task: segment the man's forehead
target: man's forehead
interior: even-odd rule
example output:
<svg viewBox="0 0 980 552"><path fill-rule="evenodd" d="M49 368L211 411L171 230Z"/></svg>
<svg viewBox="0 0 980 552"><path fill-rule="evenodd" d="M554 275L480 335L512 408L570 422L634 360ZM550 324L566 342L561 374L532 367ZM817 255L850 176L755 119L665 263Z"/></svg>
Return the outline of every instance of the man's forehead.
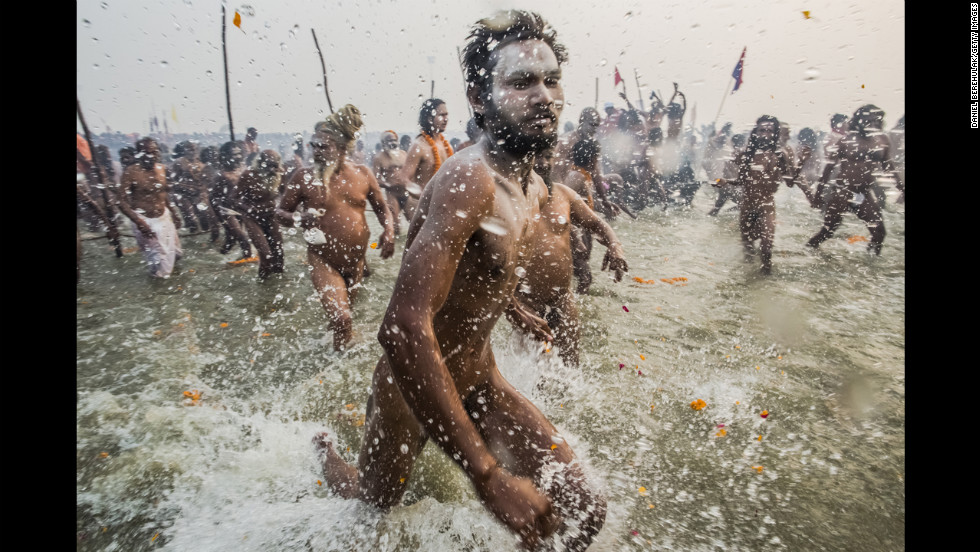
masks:
<svg viewBox="0 0 980 552"><path fill-rule="evenodd" d="M542 40L532 39L511 42L498 49L495 53L496 59L493 72L495 77L505 77L512 74L529 73L541 73L545 74L556 73L560 76L561 70L557 58L549 45Z"/></svg>

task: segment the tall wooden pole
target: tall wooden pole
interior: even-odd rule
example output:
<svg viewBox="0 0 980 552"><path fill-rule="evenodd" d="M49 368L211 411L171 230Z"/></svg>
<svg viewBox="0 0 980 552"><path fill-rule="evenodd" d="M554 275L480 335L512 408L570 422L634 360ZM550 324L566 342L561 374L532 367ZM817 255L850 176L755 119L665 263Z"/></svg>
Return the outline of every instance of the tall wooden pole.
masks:
<svg viewBox="0 0 980 552"><path fill-rule="evenodd" d="M103 189L107 207L106 212L108 224L110 229L115 227L111 214L113 211L109 205L110 194L106 193L106 185L103 176L103 170L100 165L97 152L94 144L92 140L80 106L80 102L76 96L76 103L77 113L85 135L92 158L93 171L99 184ZM110 239L110 243L114 246L117 258L123 256L121 245L117 237L116 239Z"/></svg>
<svg viewBox="0 0 980 552"><path fill-rule="evenodd" d="M327 73L323 56L322 52L320 48L315 34L315 30L311 28L311 31L320 60L323 74L324 88L329 109L332 115L334 112L330 98L327 83Z"/></svg>
<svg viewBox="0 0 980 552"><path fill-rule="evenodd" d="M637 87L638 91L639 104L642 111L646 111L643 103L643 97L642 93L640 89L640 85L638 77L638 72L634 67L634 74Z"/></svg>
<svg viewBox="0 0 980 552"><path fill-rule="evenodd" d="M599 79L597 76L595 79L595 97L594 108L598 111L599 88Z"/></svg>
<svg viewBox="0 0 980 552"><path fill-rule="evenodd" d="M226 12L224 4L222 4L222 42L226 91L226 99L227 113L229 121L229 128L231 141L235 141L233 126L232 114L230 102L230 89L228 71L228 67L226 41Z"/></svg>

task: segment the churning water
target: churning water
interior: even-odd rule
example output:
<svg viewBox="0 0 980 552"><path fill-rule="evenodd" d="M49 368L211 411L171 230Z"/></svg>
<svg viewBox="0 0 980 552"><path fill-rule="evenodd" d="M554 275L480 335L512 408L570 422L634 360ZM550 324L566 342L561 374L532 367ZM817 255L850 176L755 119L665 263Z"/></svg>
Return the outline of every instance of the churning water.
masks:
<svg viewBox="0 0 980 552"><path fill-rule="evenodd" d="M581 368L571 370L512 332L505 320L496 326L494 346L501 371L555 423L608 495L607 521L591 550L900 550L905 543L905 260L904 211L890 188L884 219L888 233L880 258L867 256L864 225L850 213L835 237L812 252L803 243L821 227L820 212L810 209L798 189L779 191L773 275L764 277L742 257L734 209L707 217L716 193L702 188L690 210L645 209L636 222L624 216L613 223L626 251L632 274L619 284L598 271L604 249L595 244L593 290L578 299L583 320ZM229 267L204 235L184 237L185 256L169 281L151 281L137 251L117 260L103 239L86 241L77 294L77 550L420 550L505 550L514 548L514 539L479 503L465 477L434 445L426 446L402 505L383 515L362 504L334 497L326 490L310 439L326 426L349 461L357 456L371 375L382 350L375 337L397 273L401 251L386 262L369 250L370 276L355 304L355 338L347 353L333 353L323 311L313 295L301 235L287 235L287 273L280 279L258 283L254 264Z"/></svg>

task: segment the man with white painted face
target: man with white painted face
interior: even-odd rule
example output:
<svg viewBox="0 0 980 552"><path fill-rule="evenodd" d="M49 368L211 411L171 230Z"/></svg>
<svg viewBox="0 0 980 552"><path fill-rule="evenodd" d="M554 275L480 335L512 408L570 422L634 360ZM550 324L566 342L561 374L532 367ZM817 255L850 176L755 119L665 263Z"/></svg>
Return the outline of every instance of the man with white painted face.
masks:
<svg viewBox="0 0 980 552"><path fill-rule="evenodd" d="M275 215L281 224L291 227L298 225L305 229L303 236L307 243L307 258L311 273L311 279L321 304L329 318L328 328L333 331L334 350L342 350L352 338L353 326L351 306L363 277L370 232L366 217L366 208L369 203L383 229L377 245L384 260L394 254L394 233L390 214L377 181L369 168L351 161L347 154L353 147L363 123L359 109L348 103L325 120L318 123L310 143L313 153L314 166L298 170L287 185Z"/></svg>
<svg viewBox="0 0 980 552"><path fill-rule="evenodd" d="M372 169L381 188L385 190L386 202L391 212L395 235L400 235L401 229L400 225L399 214L404 212L405 219L410 222L411 218L408 211L404 210L409 197L404 187L395 182L394 176L406 162L407 154L399 148L399 139L397 133L392 130L386 130L381 137L382 150L374 156L372 163Z"/></svg>
<svg viewBox="0 0 980 552"><path fill-rule="evenodd" d="M338 456L325 432L315 436L329 487L344 497L357 497L385 509L397 504L406 490L415 460L430 439L463 469L490 512L516 534L523 546L530 549L553 537L562 550L584 550L605 523L606 501L587 479L570 446L543 414L500 375L491 346L490 333L504 311L517 309L513 296L519 277L525 273L534 244L534 223L547 199L547 188L533 169L535 155L555 145L564 99L560 67L567 57L554 32L537 14L506 10L474 25L463 55L468 97L484 134L477 143L447 160L425 188L407 234L406 251L378 337L385 351L375 370L359 461L355 468ZM528 323L545 324L534 316Z"/></svg>

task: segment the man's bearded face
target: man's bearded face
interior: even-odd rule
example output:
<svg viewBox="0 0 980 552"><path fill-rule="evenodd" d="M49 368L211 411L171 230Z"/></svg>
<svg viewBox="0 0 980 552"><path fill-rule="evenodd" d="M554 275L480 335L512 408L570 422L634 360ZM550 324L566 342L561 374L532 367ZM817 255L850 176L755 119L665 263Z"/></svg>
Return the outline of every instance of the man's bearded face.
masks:
<svg viewBox="0 0 980 552"><path fill-rule="evenodd" d="M516 155L540 152L555 145L558 137L558 119L564 104L563 90L560 83L561 74L557 59L549 46L541 40L528 40L509 43L496 52L497 61L493 71L491 93L485 101L485 114L486 126L493 138L504 150Z"/></svg>

